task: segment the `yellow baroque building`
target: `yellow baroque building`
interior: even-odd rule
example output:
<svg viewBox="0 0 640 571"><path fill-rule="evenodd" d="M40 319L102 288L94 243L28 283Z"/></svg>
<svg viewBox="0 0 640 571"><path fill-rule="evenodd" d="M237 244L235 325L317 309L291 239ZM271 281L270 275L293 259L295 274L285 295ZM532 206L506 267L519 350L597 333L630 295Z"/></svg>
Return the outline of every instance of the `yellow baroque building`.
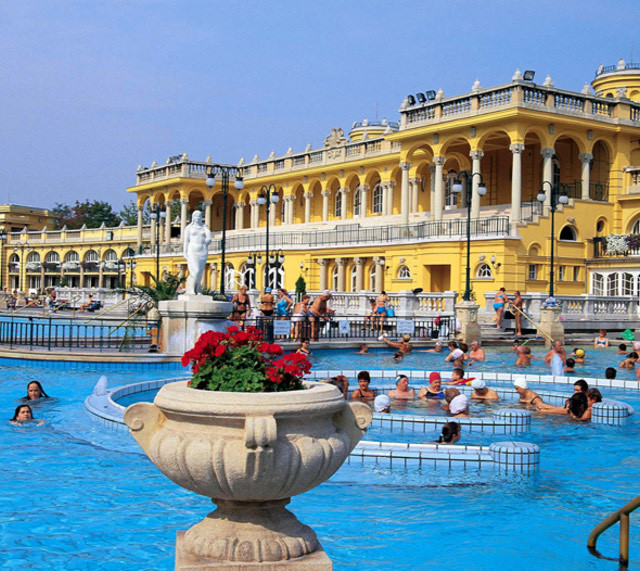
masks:
<svg viewBox="0 0 640 571"><path fill-rule="evenodd" d="M243 283L252 288L283 284L290 291L301 274L309 290L332 289L345 292L423 290L427 292L464 291L467 265L467 231L470 235L469 268L473 293L478 300L500 287L525 292L546 292L549 288L552 243L554 247L554 282L556 294L638 295L640 291L640 242L633 237L640 234L640 65L620 63L598 69L594 80L579 93L556 88L549 75L541 85L517 69L509 83L486 89L476 80L470 93L447 98L442 91L411 94L401 104L398 121L365 121L354 123L347 135L335 128L319 148L243 160L230 168L242 174L243 186L234 188L235 177L207 186L207 173L215 166L213 160L193 161L186 154L170 158L165 164L138 168L136 184L126 190L137 195L138 226L70 231L25 230L7 233L2 279L13 288L39 288L64 282L79 287L114 287L117 282L149 284L157 272L185 273L181 239L193 211L200 208L213 235L205 278L207 288L220 289L223 221L225 228L225 290L235 290ZM260 197L268 191L278 199L269 203L269 277L266 273L267 206ZM144 221L148 209L167 208L166 219ZM484 183L485 195L477 191Z"/></svg>

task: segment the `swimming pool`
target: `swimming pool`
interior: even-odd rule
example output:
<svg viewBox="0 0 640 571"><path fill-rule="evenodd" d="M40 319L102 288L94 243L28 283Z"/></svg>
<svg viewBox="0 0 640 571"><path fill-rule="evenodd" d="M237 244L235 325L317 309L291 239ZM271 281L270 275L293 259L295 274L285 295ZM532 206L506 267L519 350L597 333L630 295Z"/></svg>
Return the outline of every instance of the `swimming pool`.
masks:
<svg viewBox="0 0 640 571"><path fill-rule="evenodd" d="M638 493L633 485L640 478L640 463L636 451L640 428L638 414L624 427L573 424L564 419L535 416L525 439L542 447L541 464L537 475L497 474L467 470L400 469L378 466L345 465L333 478L313 491L292 499L292 509L299 519L313 527L336 568L439 568L492 569L518 565L521 569L612 569L615 564L590 557L585 546L591 528ZM175 530L186 529L212 509L208 499L186 492L163 477L124 431L109 430L89 418L82 405L103 370L54 370L45 368L4 366L0 392L8 419L30 380L39 380L58 401L35 409L36 417L47 419L46 426L21 428L2 423L1 483L3 502L0 512L2 562L6 568L115 569L173 569ZM107 373L111 385L176 376L176 371L115 371ZM350 354L340 357L319 351L315 357L318 368L349 363L349 369L360 368ZM399 435L380 429L369 432L365 438L425 442L425 434ZM640 392L611 389L607 395L640 408ZM617 554L617 535L613 529L602 537L598 546L604 554ZM463 434L463 444L488 444L504 437ZM640 547L640 535L632 525L631 554L633 565ZM369 368L388 366L365 355Z"/></svg>

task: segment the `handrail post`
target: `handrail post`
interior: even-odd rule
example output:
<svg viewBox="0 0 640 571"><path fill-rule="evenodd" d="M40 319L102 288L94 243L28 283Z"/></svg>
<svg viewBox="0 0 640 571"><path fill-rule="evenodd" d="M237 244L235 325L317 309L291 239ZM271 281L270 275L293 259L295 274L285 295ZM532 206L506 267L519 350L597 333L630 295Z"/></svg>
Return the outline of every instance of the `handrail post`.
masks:
<svg viewBox="0 0 640 571"><path fill-rule="evenodd" d="M620 516L620 556L619 561L620 565L627 569L629 560L629 513L622 513Z"/></svg>

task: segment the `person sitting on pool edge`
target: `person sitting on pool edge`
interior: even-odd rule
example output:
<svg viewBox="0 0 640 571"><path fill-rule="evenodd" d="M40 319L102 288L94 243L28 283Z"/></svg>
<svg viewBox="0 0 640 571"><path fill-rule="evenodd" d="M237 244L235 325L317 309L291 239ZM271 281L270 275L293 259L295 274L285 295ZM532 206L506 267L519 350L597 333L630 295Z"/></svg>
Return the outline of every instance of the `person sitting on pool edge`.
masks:
<svg viewBox="0 0 640 571"><path fill-rule="evenodd" d="M382 394L375 397L374 402L374 412L379 413L390 413L390 407L391 403L390 398L386 395Z"/></svg>
<svg viewBox="0 0 640 571"><path fill-rule="evenodd" d="M471 387L474 389L471 395L471 399L490 400L499 400L499 396L495 390L488 388L484 380L480 379L474 379L471 383Z"/></svg>
<svg viewBox="0 0 640 571"><path fill-rule="evenodd" d="M409 380L407 376L400 374L396 379L396 389L390 391L387 395L391 398L402 399L411 399L415 398L415 392L413 388L409 388Z"/></svg>
<svg viewBox="0 0 640 571"><path fill-rule="evenodd" d="M27 395L19 400L22 402L28 402L41 399L42 398L51 398L44 390L40 382L38 381L32 381L28 383L27 391Z"/></svg>
<svg viewBox="0 0 640 571"><path fill-rule="evenodd" d="M420 389L418 396L419 398L430 399L444 399L444 393L442 390L442 382L440 374L437 372L431 372L429 378L429 386L425 388Z"/></svg>
<svg viewBox="0 0 640 571"><path fill-rule="evenodd" d="M444 424L442 428L441 434L436 442L443 444L454 444L459 441L461 436L460 431L460 424L453 421L449 421Z"/></svg>
<svg viewBox="0 0 640 571"><path fill-rule="evenodd" d="M541 402L536 405L538 411L547 414L551 414L562 415L567 414L572 418L576 420L587 420L583 418L589 407L588 399L586 394L581 392L574 393L568 400L566 407L561 407L549 405Z"/></svg>
<svg viewBox="0 0 640 571"><path fill-rule="evenodd" d="M21 425L28 422L35 421L32 410L30 406L25 404L21 404L15 409L13 417L9 422L15 425ZM36 423L40 425L44 424L44 420L40 420Z"/></svg>
<svg viewBox="0 0 640 571"><path fill-rule="evenodd" d="M389 341L386 336L386 334L382 334L381 339L383 341L388 345L397 349L401 354L405 355L410 353L412 349L411 341L411 337L408 333L403 335L401 341L397 342Z"/></svg>
<svg viewBox="0 0 640 571"><path fill-rule="evenodd" d="M352 399L372 399L376 397L376 391L369 388L370 380L370 375L368 371L362 371L358 373L357 380L359 388L354 390L351 396Z"/></svg>
<svg viewBox="0 0 640 571"><path fill-rule="evenodd" d="M469 400L465 395L461 394L453 398L449 406L449 412L453 417L468 418Z"/></svg>
<svg viewBox="0 0 640 571"><path fill-rule="evenodd" d="M528 388L528 383L523 379L518 379L512 383L514 387L519 396L519 402L524 404L531 405L535 405L543 402L541 397L535 392Z"/></svg>

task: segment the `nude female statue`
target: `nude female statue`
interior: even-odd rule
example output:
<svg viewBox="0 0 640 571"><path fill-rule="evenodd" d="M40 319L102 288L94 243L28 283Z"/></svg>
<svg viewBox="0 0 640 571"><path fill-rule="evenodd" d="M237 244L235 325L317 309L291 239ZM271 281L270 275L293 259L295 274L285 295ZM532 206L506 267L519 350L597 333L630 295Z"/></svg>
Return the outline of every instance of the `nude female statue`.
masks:
<svg viewBox="0 0 640 571"><path fill-rule="evenodd" d="M187 261L189 273L186 284L186 294L197 294L201 293L202 287L202 279L208 255L208 246L211 242L211 233L202 222L202 212L195 210L192 215L191 223L186 227L184 241L183 254Z"/></svg>

